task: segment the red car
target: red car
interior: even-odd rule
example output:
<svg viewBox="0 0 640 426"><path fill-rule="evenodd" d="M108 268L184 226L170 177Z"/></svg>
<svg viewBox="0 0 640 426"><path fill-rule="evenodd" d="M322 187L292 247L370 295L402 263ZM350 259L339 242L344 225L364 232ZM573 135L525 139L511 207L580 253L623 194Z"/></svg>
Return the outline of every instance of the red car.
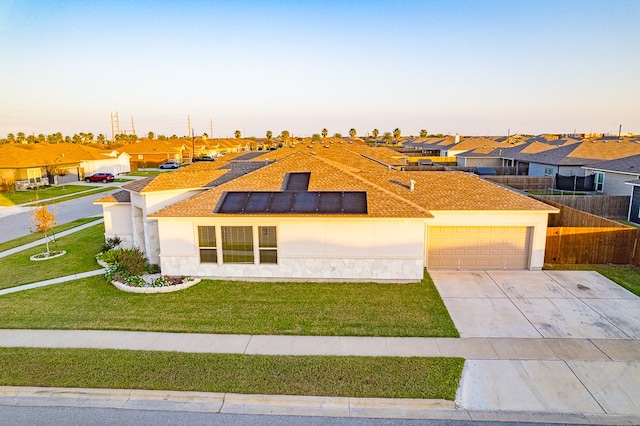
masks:
<svg viewBox="0 0 640 426"><path fill-rule="evenodd" d="M114 175L110 173L96 173L92 175L85 178L86 183L87 182L101 182L105 183L114 181Z"/></svg>

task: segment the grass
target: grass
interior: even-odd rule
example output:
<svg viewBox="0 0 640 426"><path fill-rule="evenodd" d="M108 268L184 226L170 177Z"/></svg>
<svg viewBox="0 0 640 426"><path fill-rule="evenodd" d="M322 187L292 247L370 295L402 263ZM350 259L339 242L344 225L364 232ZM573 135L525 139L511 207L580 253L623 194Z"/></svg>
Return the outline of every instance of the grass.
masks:
<svg viewBox="0 0 640 426"><path fill-rule="evenodd" d="M596 264L545 264L544 269L551 270L592 270L597 272L610 279L631 292L640 297L640 268L630 265Z"/></svg>
<svg viewBox="0 0 640 426"><path fill-rule="evenodd" d="M100 247L104 240L104 226L102 223L57 239L57 248L68 252L63 256L48 260L35 262L28 259L32 255L46 251L45 244L5 257L0 263L0 289L68 275L100 268L95 259L95 255L100 251ZM50 249L54 249L53 243L49 243Z"/></svg>
<svg viewBox="0 0 640 426"><path fill-rule="evenodd" d="M148 170L146 171L140 171L130 172L126 174L129 176L135 176L148 177L155 176L163 172L160 170Z"/></svg>
<svg viewBox="0 0 640 426"><path fill-rule="evenodd" d="M274 356L227 354L209 354L143 351L76 349L0 348L0 385L25 386L137 389L241 393L358 397L413 398L454 400L464 361L460 358L293 356Z"/></svg>
<svg viewBox="0 0 640 426"><path fill-rule="evenodd" d="M66 185L64 186L58 186L34 190L7 192L0 193L0 206L10 206L37 201L42 201L56 197L67 196L82 192L86 192L80 196L87 196L92 187L77 185ZM109 186L108 189L100 188L94 189L91 193L101 192L101 191L115 189Z"/></svg>
<svg viewBox="0 0 640 426"><path fill-rule="evenodd" d="M33 233L26 236L0 243L0 252L8 250L26 244L36 241L43 238L42 234L37 233ZM84 224L90 222L100 219L96 217L91 217L89 218L83 218L77 219L71 222L56 226L53 230L55 234L59 234L61 232Z"/></svg>
<svg viewBox="0 0 640 426"><path fill-rule="evenodd" d="M160 294L143 294L123 293L98 276L76 281L0 296L0 328L35 329L89 329L273 335L321 335L459 337L455 327L434 285L428 277L416 284L318 283L260 283L204 280L191 288L179 292Z"/></svg>

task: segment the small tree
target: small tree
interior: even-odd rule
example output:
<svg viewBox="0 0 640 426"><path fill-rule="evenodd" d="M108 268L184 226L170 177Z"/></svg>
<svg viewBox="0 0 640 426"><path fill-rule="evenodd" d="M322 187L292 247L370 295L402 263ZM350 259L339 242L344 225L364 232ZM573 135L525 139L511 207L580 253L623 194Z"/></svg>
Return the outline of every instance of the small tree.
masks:
<svg viewBox="0 0 640 426"><path fill-rule="evenodd" d="M323 138L326 138L328 134L328 130L325 128L323 128L321 132Z"/></svg>
<svg viewBox="0 0 640 426"><path fill-rule="evenodd" d="M352 128L349 130L349 134L351 138L355 138L355 137L357 133L355 128Z"/></svg>
<svg viewBox="0 0 640 426"><path fill-rule="evenodd" d="M236 130L234 133L234 135L236 139L240 139L241 138L241 134L240 130Z"/></svg>
<svg viewBox="0 0 640 426"><path fill-rule="evenodd" d="M372 135L374 139L377 139L379 134L379 131L376 127L374 130L373 128Z"/></svg>
<svg viewBox="0 0 640 426"><path fill-rule="evenodd" d="M267 130L266 135L267 138L270 142L273 136L273 132L271 130Z"/></svg>
<svg viewBox="0 0 640 426"><path fill-rule="evenodd" d="M50 253L49 244L49 238L47 234L50 231L57 225L56 218L56 212L49 212L47 205L44 205L35 207L34 213L32 217L32 223L35 228L35 232L44 234L44 236L46 247L46 253ZM55 235L53 240L55 245Z"/></svg>
<svg viewBox="0 0 640 426"><path fill-rule="evenodd" d="M429 135L428 134L427 130L423 129L424 130L420 130L420 138L425 138Z"/></svg>
<svg viewBox="0 0 640 426"><path fill-rule="evenodd" d="M321 142L322 140L321 135L317 133L314 133L311 138L311 142L315 143L316 142Z"/></svg>

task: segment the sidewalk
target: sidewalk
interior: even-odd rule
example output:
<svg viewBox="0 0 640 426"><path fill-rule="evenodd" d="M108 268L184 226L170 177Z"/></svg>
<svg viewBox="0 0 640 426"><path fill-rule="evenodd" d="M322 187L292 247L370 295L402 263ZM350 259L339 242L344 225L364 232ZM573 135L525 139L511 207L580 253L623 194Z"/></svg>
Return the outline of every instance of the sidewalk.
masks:
<svg viewBox="0 0 640 426"><path fill-rule="evenodd" d="M455 401L432 400L285 396L249 395L160 391L0 387L0 404L90 406L261 414L288 414L321 416L514 421L538 421L591 424L640 424L640 393L637 386L640 381L640 341L624 339L602 339L420 338L392 338L370 337L234 335L83 330L0 330L0 347L31 347L112 349L277 355L393 356L464 357L466 361ZM491 386L487 386L486 377L492 377Z"/></svg>

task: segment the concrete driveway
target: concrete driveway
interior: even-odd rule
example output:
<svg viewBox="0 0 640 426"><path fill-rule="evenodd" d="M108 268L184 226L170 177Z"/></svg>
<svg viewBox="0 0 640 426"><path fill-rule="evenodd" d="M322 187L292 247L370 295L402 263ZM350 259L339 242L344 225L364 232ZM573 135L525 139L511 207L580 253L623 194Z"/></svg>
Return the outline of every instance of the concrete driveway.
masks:
<svg viewBox="0 0 640 426"><path fill-rule="evenodd" d="M462 337L556 338L609 339L640 339L640 298L596 272L586 271L430 271L431 276L452 318Z"/></svg>
<svg viewBox="0 0 640 426"><path fill-rule="evenodd" d="M640 406L640 298L595 272L583 271L430 271L431 275L462 338L478 342L487 341L497 352L506 341L530 349L531 354L525 358L507 360L467 359L456 398L456 406L470 410L524 412L533 413L540 412L585 415L585 422L609 424L612 419L598 416L615 415L617 424L637 424ZM536 418L524 416L528 421Z"/></svg>

